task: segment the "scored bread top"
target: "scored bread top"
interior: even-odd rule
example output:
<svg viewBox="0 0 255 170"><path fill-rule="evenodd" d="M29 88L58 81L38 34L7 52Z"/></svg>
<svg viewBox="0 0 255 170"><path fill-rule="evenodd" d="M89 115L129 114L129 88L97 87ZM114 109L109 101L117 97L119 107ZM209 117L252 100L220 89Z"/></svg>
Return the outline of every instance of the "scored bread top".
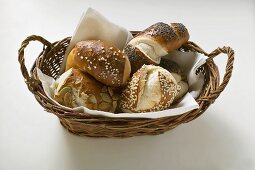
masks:
<svg viewBox="0 0 255 170"><path fill-rule="evenodd" d="M117 105L117 100L118 96L114 92L112 88L104 85L93 78L93 77L86 73L82 73L80 70L71 68L66 72L60 76L60 77L57 81L57 87L54 93L54 99L59 103L63 105L71 108L80 106L84 106L90 109L106 111L110 112L114 112Z"/></svg>
<svg viewBox="0 0 255 170"><path fill-rule="evenodd" d="M134 73L141 68L145 63L147 65L152 64L154 65L158 64L153 61L137 48L135 46L128 44L124 49L124 53L128 56L131 64L131 73Z"/></svg>
<svg viewBox="0 0 255 170"><path fill-rule="evenodd" d="M149 65L145 65L134 74L131 80L128 84L126 88L121 95L120 108L125 112L145 112L158 111L166 109L170 106L180 89L180 87L175 80L171 73L164 69L158 66Z"/></svg>

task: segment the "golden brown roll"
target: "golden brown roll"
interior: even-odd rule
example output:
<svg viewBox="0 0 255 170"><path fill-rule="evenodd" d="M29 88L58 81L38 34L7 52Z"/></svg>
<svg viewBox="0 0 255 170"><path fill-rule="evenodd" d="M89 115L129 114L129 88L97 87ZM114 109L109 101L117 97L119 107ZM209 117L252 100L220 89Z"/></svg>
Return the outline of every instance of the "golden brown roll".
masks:
<svg viewBox="0 0 255 170"><path fill-rule="evenodd" d="M150 112L163 110L169 108L174 99L179 92L180 88L173 76L172 77L171 73L161 67L157 66L149 65L143 65L133 76L127 86L124 90L121 95L120 103L120 107L123 112Z"/></svg>
<svg viewBox="0 0 255 170"><path fill-rule="evenodd" d="M113 89L102 84L86 73L83 73L77 69L71 68L63 74L60 77L57 81L57 87L54 93L54 98L58 103L71 108L82 106L86 107L90 109L110 112L114 112L116 108L117 104L117 100L118 96L114 93Z"/></svg>
<svg viewBox="0 0 255 170"><path fill-rule="evenodd" d="M118 87L125 84L129 78L131 70L129 60L127 56L122 52L118 49L114 47L108 45L99 40L98 41L94 40L89 40L87 41L82 41L76 44L76 45L69 54L67 58L66 66L66 70L71 68L75 68L80 70L89 74L102 83L108 86Z"/></svg>
<svg viewBox="0 0 255 170"><path fill-rule="evenodd" d="M184 25L180 23L175 23L167 24L160 22L153 25L141 32L131 40L125 48L124 51L128 56L131 64L132 73L136 71L144 64L150 64L157 65L160 63L161 57L178 48L188 41L189 35L188 31Z"/></svg>

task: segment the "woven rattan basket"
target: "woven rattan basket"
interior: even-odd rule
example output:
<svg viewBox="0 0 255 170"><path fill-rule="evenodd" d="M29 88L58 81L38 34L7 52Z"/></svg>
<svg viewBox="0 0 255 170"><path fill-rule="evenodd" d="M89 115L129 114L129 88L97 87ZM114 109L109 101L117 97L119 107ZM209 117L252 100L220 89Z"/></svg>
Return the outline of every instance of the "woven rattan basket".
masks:
<svg viewBox="0 0 255 170"><path fill-rule="evenodd" d="M196 99L199 105L199 108L183 114L179 115L153 119L143 118L112 118L100 116L96 116L84 113L74 112L68 109L58 106L47 97L37 76L36 68L40 68L44 73L54 78L57 78L61 63L66 49L70 41L70 37L63 39L63 40L52 43L39 36L33 35L27 38L23 41L19 50L19 55L18 59L21 67L21 71L29 90L33 93L36 99L45 110L54 114L60 119L60 123L70 132L77 135L96 137L128 137L142 135L155 135L160 134L174 128L179 125L193 120L199 116L211 105L224 89L229 82L233 68L234 55L234 51L229 47L218 48L211 53L207 53L197 45L190 41L184 45L178 50L182 51L194 51L202 54L208 56L208 58L205 64L197 70L197 73L202 72L204 75L205 83L202 92ZM30 41L39 41L44 45L42 51L36 59L34 64L29 74L24 63L24 51ZM220 83L219 70L212 59L221 53L226 54L228 58L222 83ZM135 35L139 32L133 30L132 34Z"/></svg>

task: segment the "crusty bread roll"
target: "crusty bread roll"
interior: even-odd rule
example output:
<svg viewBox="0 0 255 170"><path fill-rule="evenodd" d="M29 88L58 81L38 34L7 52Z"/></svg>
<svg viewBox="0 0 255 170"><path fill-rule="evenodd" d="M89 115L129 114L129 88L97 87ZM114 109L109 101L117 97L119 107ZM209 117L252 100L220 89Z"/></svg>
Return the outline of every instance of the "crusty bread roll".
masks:
<svg viewBox="0 0 255 170"><path fill-rule="evenodd" d="M179 65L175 62L168 59L162 58L159 66L160 66L164 68L170 72L173 76L178 84L181 88L179 92L175 98L173 102L174 103L178 102L178 100L182 98L188 91L189 87L187 81L186 83L186 78L183 73L183 71Z"/></svg>
<svg viewBox="0 0 255 170"><path fill-rule="evenodd" d="M171 74L171 73L161 67L157 66L149 65L143 65L135 74L134 72L132 79L124 90L121 95L120 103L120 107L123 112L127 112L131 113L138 112L150 112L163 110L169 108L169 107L178 93L180 89L180 87L177 83L175 79Z"/></svg>
<svg viewBox="0 0 255 170"><path fill-rule="evenodd" d="M118 87L125 84L129 78L131 70L129 60L127 56L122 52L118 49L114 47L108 45L99 40L98 41L94 40L89 40L87 41L82 41L76 44L76 45L69 54L67 58L66 66L66 70L71 68L75 68L80 70L89 74L102 83L108 86Z"/></svg>
<svg viewBox="0 0 255 170"><path fill-rule="evenodd" d="M184 74L183 76L183 72L180 66L175 62L168 59L162 58L160 63L159 66L165 68L167 70L173 75L177 82L181 82L180 81L185 79Z"/></svg>
<svg viewBox="0 0 255 170"><path fill-rule="evenodd" d="M128 45L124 48L124 52L128 57L131 64L131 71L132 75L134 73L142 67L142 65L156 65L159 63L152 61L154 60L151 60L149 56L145 55L146 54L141 51L136 47L130 44L126 44Z"/></svg>
<svg viewBox="0 0 255 170"><path fill-rule="evenodd" d="M173 103L177 103L188 91L189 87L187 82L185 81L181 81L177 83L179 84L178 85L181 87L179 92L175 98L173 102Z"/></svg>
<svg viewBox="0 0 255 170"><path fill-rule="evenodd" d="M160 22L153 25L141 32L135 37L131 40L125 48L124 51L128 56L131 63L131 68L133 72L137 71L143 64L152 64L157 65L160 63L161 57L178 48L188 41L189 37L188 31L184 25L180 23L175 23L167 24Z"/></svg>
<svg viewBox="0 0 255 170"><path fill-rule="evenodd" d="M57 87L54 93L54 98L58 103L71 108L82 106L86 107L90 109L110 112L114 112L116 108L117 104L117 100L118 96L114 93L113 89L102 84L86 73L83 73L77 69L71 68L60 76L60 77L57 81Z"/></svg>

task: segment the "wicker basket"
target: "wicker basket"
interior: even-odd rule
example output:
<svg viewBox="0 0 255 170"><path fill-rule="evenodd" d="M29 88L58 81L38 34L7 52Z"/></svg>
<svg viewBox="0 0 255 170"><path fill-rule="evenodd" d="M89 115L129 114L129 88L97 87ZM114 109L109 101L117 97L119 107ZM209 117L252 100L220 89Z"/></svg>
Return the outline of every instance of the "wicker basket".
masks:
<svg viewBox="0 0 255 170"><path fill-rule="evenodd" d="M196 99L199 105L199 108L183 114L179 115L153 119L143 118L112 118L100 116L96 116L84 113L74 112L70 110L59 106L55 104L47 97L37 76L36 68L40 68L44 73L54 78L57 78L61 63L66 49L70 41L70 37L54 43L49 42L40 36L32 35L27 38L23 41L19 50L19 55L18 59L21 67L21 71L24 77L29 90L33 93L36 99L45 110L54 114L60 119L60 123L70 132L77 135L95 137L128 137L142 135L155 135L160 134L174 128L182 123L186 123L198 117L211 105L224 89L229 82L233 68L234 55L234 51L229 47L218 48L212 52L208 54L196 44L190 41L184 45L178 50L182 51L194 51L202 54L208 56L207 62L197 70L197 73L202 72L204 75L205 83L202 92ZM39 41L44 45L42 51L37 58L29 74L25 65L24 64L24 51L30 41ZM213 60L213 58L221 53L226 54L228 58L224 77L222 83L220 83L219 73L218 69ZM135 35L139 32L133 30L132 34Z"/></svg>

